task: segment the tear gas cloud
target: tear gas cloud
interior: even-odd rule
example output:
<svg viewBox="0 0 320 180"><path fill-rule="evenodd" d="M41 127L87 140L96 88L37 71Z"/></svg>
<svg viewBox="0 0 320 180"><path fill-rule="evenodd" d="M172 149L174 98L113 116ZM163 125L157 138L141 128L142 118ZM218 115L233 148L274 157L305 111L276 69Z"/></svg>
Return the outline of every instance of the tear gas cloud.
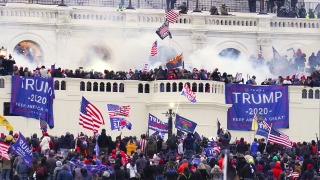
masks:
<svg viewBox="0 0 320 180"><path fill-rule="evenodd" d="M179 43L172 39L167 38L163 40L158 40L158 49L159 53L154 57L150 57L151 46L155 39L158 39L156 35L152 36L147 33L141 35L133 36L129 38L124 38L117 41L113 41L111 45L118 48L107 49L108 47L99 46L99 39L93 48L84 50L78 47L69 47L69 52L73 52L68 56L72 57L73 61L68 61L63 69L75 69L82 66L87 71L92 70L103 72L104 69L129 71L129 69L138 69L140 70L145 62L150 62L150 68L156 68L160 65L165 66L165 63L170 59L180 54L184 50ZM244 79L246 80L248 76L253 76L254 74L257 78L257 82L260 83L265 79L271 77L273 78L279 75L277 74L272 75L269 70L269 67L265 65L258 68L254 68L246 56L242 54L236 57L228 56L227 58L223 57L220 57L213 46L207 46L192 53L184 52L184 58L185 66L189 71L193 68L204 69L211 73L214 68L218 68L221 73L225 72L234 76L238 73L242 73ZM43 62L30 61L26 57L16 54L12 54L16 60L17 65L27 67L31 70L38 66L43 65ZM105 39L104 35L99 36L100 42ZM120 30L119 33L115 32L114 36L117 37L117 34L121 34ZM58 62L55 67L60 67ZM287 74L280 74L285 76ZM80 44L85 42L79 42Z"/></svg>

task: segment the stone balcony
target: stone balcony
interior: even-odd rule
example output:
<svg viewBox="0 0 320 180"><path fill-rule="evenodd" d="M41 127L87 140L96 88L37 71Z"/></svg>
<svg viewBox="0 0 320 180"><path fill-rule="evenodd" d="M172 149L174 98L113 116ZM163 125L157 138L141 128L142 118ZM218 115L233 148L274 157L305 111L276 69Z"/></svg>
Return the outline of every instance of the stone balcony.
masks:
<svg viewBox="0 0 320 180"><path fill-rule="evenodd" d="M0 22L5 23L13 23L18 22L31 24L35 23L52 25L57 24L68 24L76 26L97 26L101 27L110 26L114 26L118 27L125 26L137 26L141 28L148 28L159 27L160 23L164 22L165 18L165 14L164 10L158 9L144 9L117 11L115 8L87 7L62 7L43 5L35 5L9 4L6 6L0 6L0 14L1 18ZM212 16L208 14L210 12L194 13L190 10L188 14L179 16L176 23L169 27L174 30L178 30L181 28L201 28L205 30L236 31L262 32L267 31L277 32L282 31L295 32L298 30L304 32L319 34L320 24L320 19L314 19L279 18L274 15L276 14L264 15L259 15L251 13L238 13L234 12L232 16Z"/></svg>

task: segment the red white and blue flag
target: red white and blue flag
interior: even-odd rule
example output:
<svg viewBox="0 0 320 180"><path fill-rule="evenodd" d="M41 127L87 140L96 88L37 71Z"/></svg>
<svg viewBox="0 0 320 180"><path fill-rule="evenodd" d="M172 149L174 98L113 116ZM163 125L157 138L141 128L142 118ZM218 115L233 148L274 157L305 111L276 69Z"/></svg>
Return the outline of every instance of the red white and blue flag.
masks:
<svg viewBox="0 0 320 180"><path fill-rule="evenodd" d="M275 128L276 127L271 126L271 128L269 132L268 140L266 141L271 142L272 142L276 144L283 145L283 146L291 148L292 146L291 142L289 138L290 137L286 135Z"/></svg>
<svg viewBox="0 0 320 180"><path fill-rule="evenodd" d="M48 129L47 124L44 120L41 119L39 120L40 124L40 128L42 131L43 132L47 132L47 127Z"/></svg>
<svg viewBox="0 0 320 180"><path fill-rule="evenodd" d="M98 108L96 107L83 97L82 98L80 112L79 125L86 129L91 130L95 133L97 133L100 127L100 125L104 124L104 120L102 115Z"/></svg>
<svg viewBox="0 0 320 180"><path fill-rule="evenodd" d="M191 90L187 84L188 83L185 83L182 90L181 95L186 96L189 101L195 103L196 101L196 94Z"/></svg>
<svg viewBox="0 0 320 180"><path fill-rule="evenodd" d="M171 23L175 23L177 21L177 17L181 15L177 12L173 10L169 10L166 14L166 20Z"/></svg>
<svg viewBox="0 0 320 180"><path fill-rule="evenodd" d="M108 112L109 117L120 116L130 117L129 116L131 107L129 106L131 105L126 106L122 106L111 104L107 104Z"/></svg>
<svg viewBox="0 0 320 180"><path fill-rule="evenodd" d="M127 128L129 130L133 129L132 128L132 123L131 123L124 118L110 118L111 130L116 130L120 131L125 128Z"/></svg>
<svg viewBox="0 0 320 180"><path fill-rule="evenodd" d="M152 45L151 51L150 55L152 56L156 56L154 55L158 54L157 43L157 42L156 40Z"/></svg>
<svg viewBox="0 0 320 180"><path fill-rule="evenodd" d="M7 160L10 160L10 157L8 153L9 149L10 146L4 143L0 142L0 157L1 157Z"/></svg>

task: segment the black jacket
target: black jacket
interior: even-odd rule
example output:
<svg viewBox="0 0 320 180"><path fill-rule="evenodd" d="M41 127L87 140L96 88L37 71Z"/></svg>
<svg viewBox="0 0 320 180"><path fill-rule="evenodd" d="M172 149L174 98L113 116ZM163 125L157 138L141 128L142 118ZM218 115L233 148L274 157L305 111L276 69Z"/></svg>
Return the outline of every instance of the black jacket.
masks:
<svg viewBox="0 0 320 180"><path fill-rule="evenodd" d="M109 138L107 137L105 133L102 133L98 138L98 142L97 140L99 147L100 148L108 148L110 144Z"/></svg>

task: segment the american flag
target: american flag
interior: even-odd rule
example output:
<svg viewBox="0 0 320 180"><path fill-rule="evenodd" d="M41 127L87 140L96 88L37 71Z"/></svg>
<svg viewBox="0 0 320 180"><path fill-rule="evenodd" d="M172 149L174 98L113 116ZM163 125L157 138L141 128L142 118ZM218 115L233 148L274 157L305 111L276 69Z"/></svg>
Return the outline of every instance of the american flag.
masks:
<svg viewBox="0 0 320 180"><path fill-rule="evenodd" d="M298 180L299 178L299 173L297 172L293 172L291 175L292 179L294 180Z"/></svg>
<svg viewBox="0 0 320 180"><path fill-rule="evenodd" d="M0 156L5 159L8 160L10 160L10 157L8 153L9 149L10 146L4 143L0 142Z"/></svg>
<svg viewBox="0 0 320 180"><path fill-rule="evenodd" d="M112 104L108 104L107 106L108 110L108 113L110 117L118 116L122 116L129 117L130 109L131 109L130 105L126 106L120 106Z"/></svg>
<svg viewBox="0 0 320 180"><path fill-rule="evenodd" d="M281 132L271 125L268 138L268 142L272 142L276 144L282 145L288 147L292 148L291 142L289 138L290 137Z"/></svg>
<svg viewBox="0 0 320 180"><path fill-rule="evenodd" d="M104 120L102 115L98 108L96 107L88 101L83 97L82 98L82 99L80 111L79 125L83 126L83 128L90 130L91 130L95 133L97 133L99 129L101 124L104 124Z"/></svg>
<svg viewBox="0 0 320 180"><path fill-rule="evenodd" d="M157 41L155 41L152 45L151 52L151 56L155 56L158 52L157 45Z"/></svg>
<svg viewBox="0 0 320 180"><path fill-rule="evenodd" d="M179 16L181 15L173 10L169 10L166 14L166 17L167 21L171 23L175 23L177 19L178 15Z"/></svg>

